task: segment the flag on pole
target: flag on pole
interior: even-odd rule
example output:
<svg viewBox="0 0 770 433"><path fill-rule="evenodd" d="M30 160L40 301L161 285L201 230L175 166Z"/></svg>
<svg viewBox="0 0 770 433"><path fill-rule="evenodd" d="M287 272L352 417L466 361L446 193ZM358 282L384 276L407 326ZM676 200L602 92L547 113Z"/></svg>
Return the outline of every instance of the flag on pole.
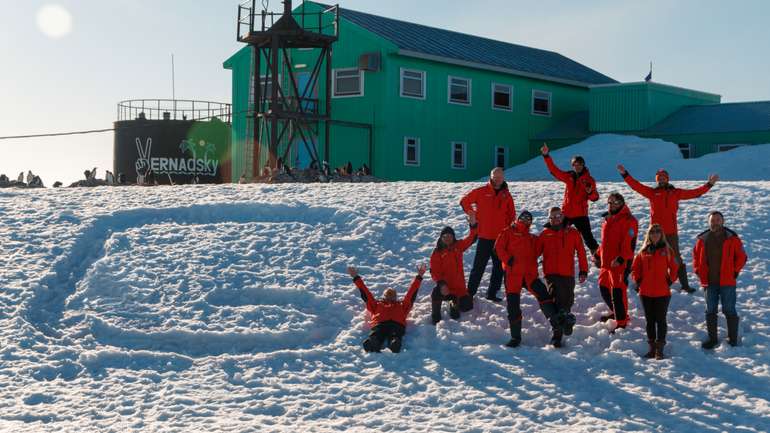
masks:
<svg viewBox="0 0 770 433"><path fill-rule="evenodd" d="M645 82L650 82L652 79L652 62L650 62L650 70L649 72L645 78Z"/></svg>

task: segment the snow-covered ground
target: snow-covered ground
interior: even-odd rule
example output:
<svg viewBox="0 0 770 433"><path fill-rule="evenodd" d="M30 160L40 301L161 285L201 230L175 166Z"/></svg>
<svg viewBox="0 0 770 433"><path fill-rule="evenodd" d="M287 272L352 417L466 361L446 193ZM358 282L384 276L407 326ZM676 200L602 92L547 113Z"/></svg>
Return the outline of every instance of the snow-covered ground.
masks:
<svg viewBox="0 0 770 433"><path fill-rule="evenodd" d="M739 147L726 152L712 153L698 158L684 159L676 144L658 139L641 138L635 136L611 134L598 134L574 145L552 151L551 155L558 166L563 170L570 170L570 158L575 155L583 155L593 177L598 181L621 181L615 165L621 163L639 180L653 181L655 172L660 168L668 169L672 184L682 180L706 180L711 173L718 173L723 180L743 181L762 180L770 180L770 144L765 144ZM540 156L525 163L505 170L507 179L522 181L539 180L553 180Z"/></svg>
<svg viewBox="0 0 770 433"><path fill-rule="evenodd" d="M720 182L710 194L683 204L679 217L687 261L695 235L705 228L705 214L712 209L724 210L727 224L743 236L750 259L739 282L742 346L734 348L724 344L712 353L702 351L704 296L674 293L669 314L669 359L653 362L639 357L646 347L640 303L631 295L632 327L613 335L597 319L605 310L596 286L597 271L592 269L587 284L578 286L575 307L579 323L563 349L548 347L549 331L530 294L523 295L524 324L523 345L515 350L502 346L508 339L505 306L481 300L461 321L443 320L436 328L429 324L429 282L424 283L410 319L403 353L365 354L359 345L369 331L363 304L344 269L354 263L375 294L392 285L403 295L418 263L427 261L440 229L448 223L466 234L458 197L477 184L428 183L192 186L0 191L0 430L9 431L476 431L770 431L770 182ZM561 203L562 185L551 181L511 183L518 210L531 209L540 225L549 206ZM622 190L643 227L647 224L647 203L619 182L599 185L603 199L611 190ZM591 209L596 229L601 204ZM474 249L466 254L466 276ZM695 187L698 182L677 182L682 186Z"/></svg>

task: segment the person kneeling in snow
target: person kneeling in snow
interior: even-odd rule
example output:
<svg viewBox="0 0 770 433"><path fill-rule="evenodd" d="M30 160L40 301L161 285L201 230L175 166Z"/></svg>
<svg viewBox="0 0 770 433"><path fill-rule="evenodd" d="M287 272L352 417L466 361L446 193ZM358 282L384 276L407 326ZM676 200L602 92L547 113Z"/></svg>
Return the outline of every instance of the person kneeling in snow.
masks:
<svg viewBox="0 0 770 433"><path fill-rule="evenodd" d="M387 343L388 348L395 353L401 352L402 338L405 333L406 318L414 303L426 269L426 265L420 264L417 270L418 274L414 279L404 299L399 302L395 289L387 288L383 293L383 298L379 300L375 299L359 275L357 269L352 266L348 267L348 272L359 290L362 298L366 304L366 308L371 315L371 332L369 336L363 343L364 349L368 352L380 352L383 343Z"/></svg>
<svg viewBox="0 0 770 433"><path fill-rule="evenodd" d="M463 265L463 253L476 241L478 225L475 212L470 211L468 218L470 233L462 240L456 240L455 233L451 227L446 227L442 230L430 260L430 269L432 278L436 283L431 295L432 308L431 319L434 325L441 321L441 308L443 301L450 301L450 317L456 320L460 318L460 312L470 311L473 307L473 299L466 286Z"/></svg>

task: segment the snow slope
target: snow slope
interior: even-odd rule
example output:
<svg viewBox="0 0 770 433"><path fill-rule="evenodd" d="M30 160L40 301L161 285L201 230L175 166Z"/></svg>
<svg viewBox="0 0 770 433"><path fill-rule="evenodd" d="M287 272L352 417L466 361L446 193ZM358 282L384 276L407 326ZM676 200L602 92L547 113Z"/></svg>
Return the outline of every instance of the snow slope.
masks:
<svg viewBox="0 0 770 433"><path fill-rule="evenodd" d="M770 431L770 222L770 182L721 182L708 195L682 205L680 217L685 256L690 259L692 240L705 226L704 214L711 209L724 209L728 225L743 236L750 261L740 279L738 306L744 343L735 349L724 344L711 354L702 351L704 293L673 295L669 317L669 360L647 361L638 356L647 348L639 302L631 295L632 326L612 336L596 318L605 311L596 286L597 271L592 268L588 283L577 287L575 311L579 322L563 349L548 347L549 333L531 295L523 295L524 326L523 345L515 350L502 346L508 340L505 306L481 300L461 321L444 320L436 328L428 323L430 282L425 281L410 319L403 353L364 354L360 346L368 331L365 309L344 268L354 263L375 294L392 285L403 295L419 262L426 262L441 228L449 223L463 236L467 231L457 201L462 194L478 184L416 183L302 185L241 185L0 191L0 431L424 431L753 431ZM511 183L518 210L529 208L541 225L547 208L561 201L562 185L552 182ZM599 183L603 199L611 189L623 191L645 227L647 203L620 183ZM596 225L601 206L593 205L591 212ZM473 249L465 257L467 276Z"/></svg>
<svg viewBox="0 0 770 433"><path fill-rule="evenodd" d="M672 184L682 180L706 180L711 173L718 173L723 180L743 181L760 180L770 180L770 144L765 144L740 147L726 152L713 153L692 159L684 159L676 144L658 139L641 138L634 136L610 134L598 134L576 144L552 151L551 155L559 168L569 171L571 156L580 155L584 157L592 175L598 181L621 181L616 166L621 163L639 180L654 180L654 174L660 167L669 171ZM553 180L546 168L541 156L539 156L523 164L509 168L505 173L507 179L519 181Z"/></svg>

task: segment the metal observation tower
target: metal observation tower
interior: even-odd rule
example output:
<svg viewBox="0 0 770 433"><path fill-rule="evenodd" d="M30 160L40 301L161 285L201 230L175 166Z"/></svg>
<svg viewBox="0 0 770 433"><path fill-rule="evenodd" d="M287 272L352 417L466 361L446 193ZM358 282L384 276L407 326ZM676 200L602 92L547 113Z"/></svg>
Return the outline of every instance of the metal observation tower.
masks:
<svg viewBox="0 0 770 433"><path fill-rule="evenodd" d="M247 116L247 138L244 161L252 160L252 176L256 178L264 167L276 168L281 163L291 165L292 152L302 151L307 153L311 165L319 166L319 131L324 134L325 153L323 158L328 158L329 122L331 115L331 46L339 37L339 8L334 6L312 12L305 12L304 8L292 13L292 0L283 0L283 14L267 12L267 1L262 1L262 10L256 10L256 0L250 0L238 6L237 40L250 45L253 51L249 98L249 110ZM307 49L306 55L314 59L305 66L313 66L309 73L297 74L292 59L292 50ZM323 74L325 81L325 96L322 100L318 95L319 81Z"/></svg>

